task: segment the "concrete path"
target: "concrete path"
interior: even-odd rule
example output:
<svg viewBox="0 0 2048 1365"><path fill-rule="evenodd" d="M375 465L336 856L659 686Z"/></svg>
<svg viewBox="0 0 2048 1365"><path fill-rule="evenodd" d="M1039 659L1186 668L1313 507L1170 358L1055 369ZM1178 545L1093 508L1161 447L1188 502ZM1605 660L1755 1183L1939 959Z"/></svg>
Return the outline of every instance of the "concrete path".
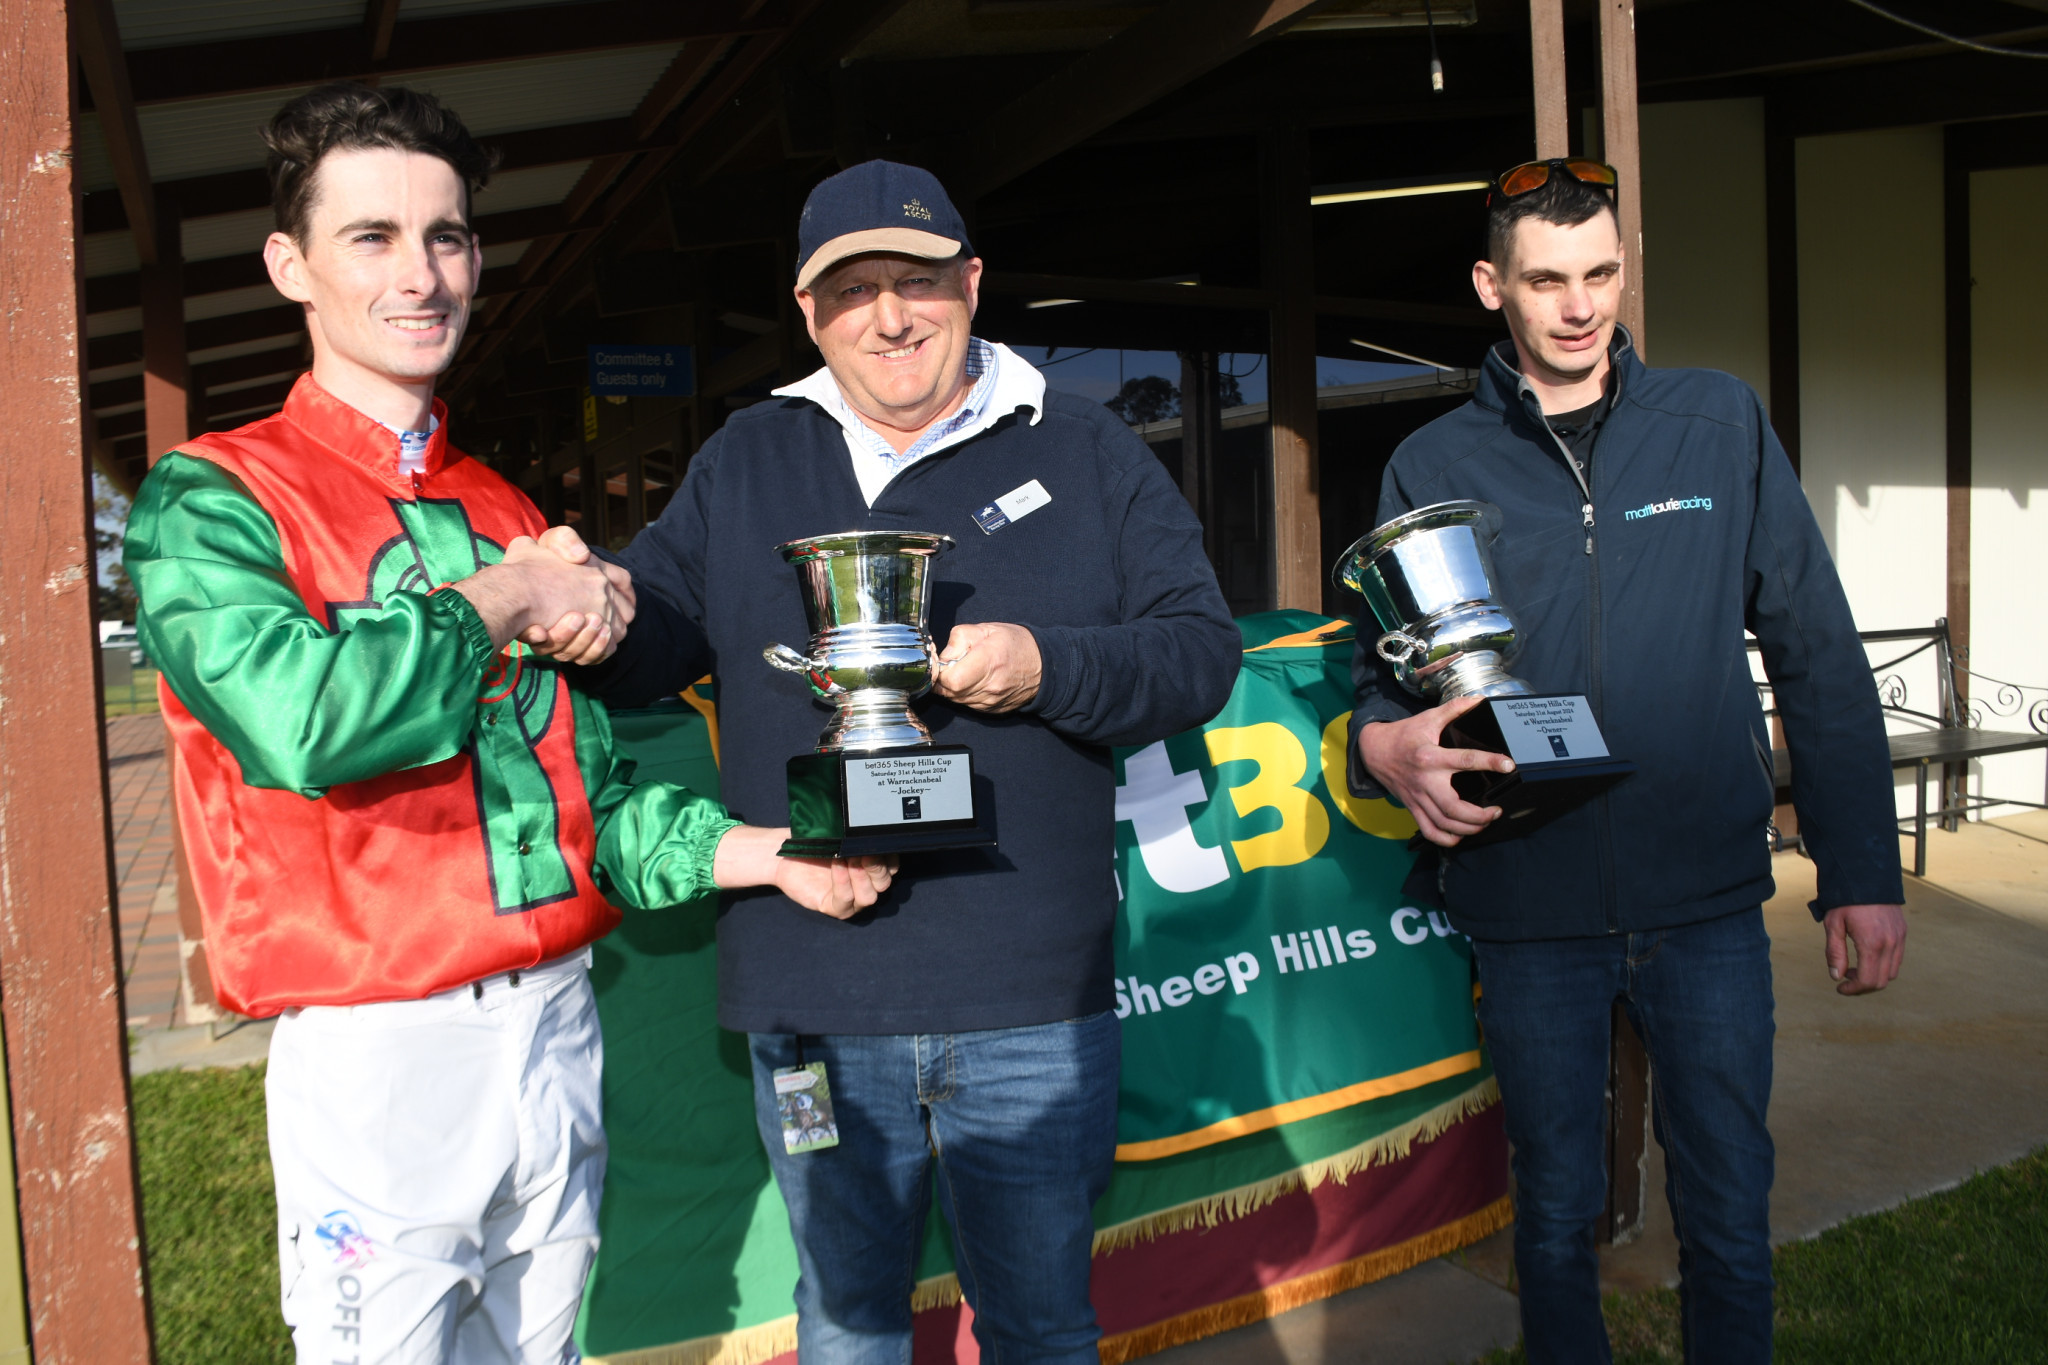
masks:
<svg viewBox="0 0 2048 1365"><path fill-rule="evenodd" d="M276 1020L243 1020L230 1017L218 1025L203 1025L155 1030L139 1035L130 1054L130 1075L141 1075L164 1070L246 1066L266 1061Z"/></svg>
<svg viewBox="0 0 2048 1365"><path fill-rule="evenodd" d="M171 803L165 733L160 715L153 713L110 718L106 723L110 817L114 835L118 919L127 1021L131 1029L146 1031L171 1027L177 1015L180 990L180 943L177 919L175 859L173 855Z"/></svg>
<svg viewBox="0 0 2048 1365"><path fill-rule="evenodd" d="M1808 1237L1842 1221L1948 1186L2048 1143L2048 858L2048 812L1930 835L1928 879L1907 878L1908 947L1903 975L1883 994L1852 999L1836 995L1822 963L1822 934L1805 907L1813 895L1813 864L1791 853L1774 860L1779 893L1765 910L1773 948L1778 1034L1772 1124L1779 1156L1772 1223L1776 1243ZM1165 1365L1459 1365L1518 1336L1509 1229L1463 1252L1386 1281L1152 1358ZM1637 1241L1603 1255L1603 1277L1608 1289L1629 1290L1676 1282L1676 1246L1662 1194L1662 1156L1653 1146L1649 1226Z"/></svg>

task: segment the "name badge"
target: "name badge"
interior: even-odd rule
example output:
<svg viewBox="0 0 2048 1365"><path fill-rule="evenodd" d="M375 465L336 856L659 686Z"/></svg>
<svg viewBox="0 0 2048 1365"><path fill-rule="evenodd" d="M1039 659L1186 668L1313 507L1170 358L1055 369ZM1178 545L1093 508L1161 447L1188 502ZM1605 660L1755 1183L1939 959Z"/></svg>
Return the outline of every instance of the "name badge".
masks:
<svg viewBox="0 0 2048 1365"><path fill-rule="evenodd" d="M1040 481L1033 479L974 512L973 518L984 534L991 534L1050 502L1049 494Z"/></svg>

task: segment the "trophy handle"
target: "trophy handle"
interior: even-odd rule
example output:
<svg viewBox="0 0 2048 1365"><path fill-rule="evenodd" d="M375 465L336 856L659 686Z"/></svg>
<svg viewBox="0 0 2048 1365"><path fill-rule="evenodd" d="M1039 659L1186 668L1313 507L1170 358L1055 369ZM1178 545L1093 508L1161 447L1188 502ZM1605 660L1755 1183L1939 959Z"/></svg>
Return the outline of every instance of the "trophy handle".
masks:
<svg viewBox="0 0 2048 1365"><path fill-rule="evenodd" d="M1388 631L1378 638L1375 649L1379 657L1390 664L1399 665L1418 654L1425 654L1428 648L1423 642L1401 631ZM1390 651L1390 644L1395 647Z"/></svg>
<svg viewBox="0 0 2048 1365"><path fill-rule="evenodd" d="M767 663L778 670L805 677L820 696L835 696L843 694L846 690L820 671L812 659L784 645L778 643L765 646L761 655Z"/></svg>

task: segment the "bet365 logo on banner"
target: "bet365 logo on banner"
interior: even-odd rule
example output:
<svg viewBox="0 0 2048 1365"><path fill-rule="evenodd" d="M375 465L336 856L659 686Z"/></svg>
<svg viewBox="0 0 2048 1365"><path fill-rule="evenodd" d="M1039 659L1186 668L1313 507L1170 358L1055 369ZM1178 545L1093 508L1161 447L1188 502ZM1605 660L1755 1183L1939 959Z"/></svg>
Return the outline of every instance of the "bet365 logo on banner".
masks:
<svg viewBox="0 0 2048 1365"><path fill-rule="evenodd" d="M1209 940L1211 961L1151 983L1139 975L1118 979L1117 1014L1123 1018L1178 1007L1201 995L1247 995L1255 982L1365 962L1381 948L1375 929L1403 949L1454 934L1443 914L1401 905L1390 895L1408 861L1404 843L1416 830L1410 815L1385 801L1351 797L1344 777L1349 711L1322 723L1314 768L1301 734L1279 720L1216 727L1125 753L1115 815L1132 829L1130 884L1128 912L1156 932L1132 936L1131 950L1120 954L1124 971L1173 955L1156 934L1175 905L1219 904L1201 917L1213 925L1234 924L1244 941ZM1233 901L1244 914L1215 913Z"/></svg>
<svg viewBox="0 0 2048 1365"><path fill-rule="evenodd" d="M1241 823L1273 825L1273 816L1259 817L1265 810L1277 814L1277 826L1226 841L1240 873L1300 864L1320 854L1331 837L1332 820L1326 797L1355 828L1381 839L1405 841L1417 831L1412 816L1387 801L1352 798L1345 780L1348 710L1322 727L1317 780L1310 779L1307 748L1291 728L1274 720L1201 732L1208 758ZM1146 874L1163 890L1187 895L1226 882L1233 873L1223 845L1205 846L1197 840L1190 809L1206 807L1212 798L1200 770L1176 771L1164 740L1130 754L1124 762L1124 780L1116 795L1116 819L1131 822Z"/></svg>

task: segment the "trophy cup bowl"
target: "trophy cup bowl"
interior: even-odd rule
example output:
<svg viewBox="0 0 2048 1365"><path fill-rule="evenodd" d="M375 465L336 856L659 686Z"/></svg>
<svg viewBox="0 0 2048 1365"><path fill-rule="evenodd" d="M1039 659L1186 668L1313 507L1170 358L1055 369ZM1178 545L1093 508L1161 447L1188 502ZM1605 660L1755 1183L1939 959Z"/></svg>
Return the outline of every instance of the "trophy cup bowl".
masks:
<svg viewBox="0 0 2048 1365"><path fill-rule="evenodd" d="M805 676L816 696L834 703L836 710L817 743L817 753L860 752L931 745L931 734L909 703L929 690L940 665L928 625L931 592L930 561L956 543L944 534L877 531L842 533L787 542L776 549L797 572L810 635L806 653L775 643L764 649L764 660L780 670Z"/></svg>
<svg viewBox="0 0 2048 1365"><path fill-rule="evenodd" d="M791 857L853 857L971 848L996 844L991 809L976 797L972 755L965 745L937 745L910 703L930 690L942 664L928 626L932 588L930 561L956 544L951 537L935 533L874 531L841 533L790 541L776 548L797 573L810 634L806 653L775 643L762 651L767 664L806 679L814 695L836 708L812 752L791 757L787 764L790 834L779 852Z"/></svg>
<svg viewBox="0 0 2048 1365"><path fill-rule="evenodd" d="M1381 630L1373 646L1403 688L1433 706L1471 695L1484 699L1442 728L1440 744L1508 754L1516 766L1507 773L1467 769L1452 774L1452 786L1463 799L1476 805L1500 807L1502 815L1458 846L1470 848L1528 834L1598 795L1636 771L1634 764L1611 756L1589 702L1584 695L1540 693L1507 672L1524 643L1520 627L1501 599L1490 550L1502 527L1501 509L1483 501L1451 501L1420 508L1379 527L1353 544L1332 568L1333 581L1364 596Z"/></svg>
<svg viewBox="0 0 2048 1365"><path fill-rule="evenodd" d="M1378 528L1356 541L1332 568L1333 581L1364 596L1382 630L1374 648L1406 689L1434 704L1469 695L1496 697L1527 695L1532 689L1506 671L1520 650L1519 626L1498 594L1490 549L1503 523L1499 508L1482 501L1452 501L1419 508Z"/></svg>

